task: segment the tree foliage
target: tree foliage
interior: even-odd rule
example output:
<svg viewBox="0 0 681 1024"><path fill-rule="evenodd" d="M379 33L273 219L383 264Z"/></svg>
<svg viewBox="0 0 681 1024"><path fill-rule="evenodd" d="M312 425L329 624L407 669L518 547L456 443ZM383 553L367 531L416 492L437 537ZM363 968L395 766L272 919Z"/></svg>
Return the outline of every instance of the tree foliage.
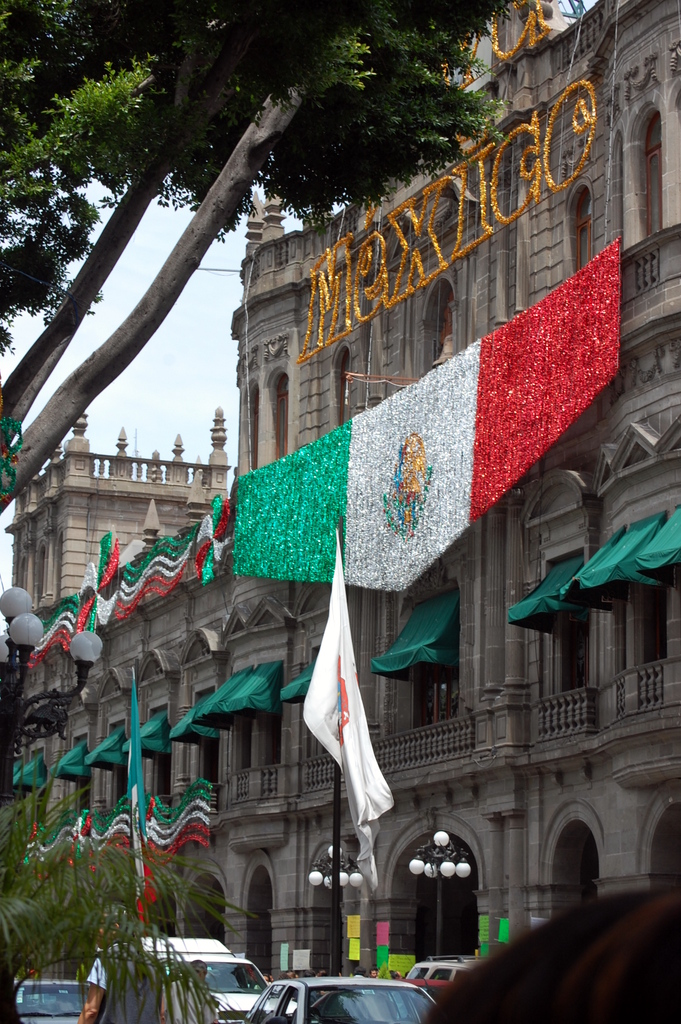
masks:
<svg viewBox="0 0 681 1024"><path fill-rule="evenodd" d="M73 971L81 964L89 971L97 949L106 973L109 992L122 993L133 975L147 977L154 992L166 991L173 982L181 983L172 990L183 994L184 1001L205 999L207 993L188 963L155 956L152 945L165 950L163 939L172 920L181 916L186 922L196 918L197 911L221 921L228 904L220 904L213 889L190 879L200 871L205 877L205 865L179 858L153 864L154 902L145 901L145 920L141 919L136 907L145 890L128 847L112 844L95 847L83 840L81 845L61 841L42 851L38 845L59 828L66 812L73 810L75 798L53 803L49 787L42 795L33 793L0 810L0 1021L20 1024L15 1004L16 987L28 973L37 977L54 968Z"/></svg>
<svg viewBox="0 0 681 1024"><path fill-rule="evenodd" d="M478 138L486 129L492 109L484 93L457 89L450 78L471 68L467 39L485 31L489 16L506 8L506 0L347 0L193 0L0 0L0 88L9 101L0 117L4 146L0 158L0 317L7 343L12 319L21 309L48 313L47 328L5 384L6 412L23 419L153 199L198 210L208 201L220 206L221 216L210 220L214 237L231 229L249 207L254 183L304 219L322 223L335 204L381 200L396 182L440 169L459 155L461 138ZM84 195L87 185L95 180L105 187L114 212L94 246L88 241L96 213ZM219 196L214 189L229 162L243 156L250 175L225 182ZM28 447L46 456L57 425L48 433L34 431ZM271 131L253 132L274 108L284 112ZM64 295L69 262L88 256ZM81 397L89 402L95 395L85 388Z"/></svg>

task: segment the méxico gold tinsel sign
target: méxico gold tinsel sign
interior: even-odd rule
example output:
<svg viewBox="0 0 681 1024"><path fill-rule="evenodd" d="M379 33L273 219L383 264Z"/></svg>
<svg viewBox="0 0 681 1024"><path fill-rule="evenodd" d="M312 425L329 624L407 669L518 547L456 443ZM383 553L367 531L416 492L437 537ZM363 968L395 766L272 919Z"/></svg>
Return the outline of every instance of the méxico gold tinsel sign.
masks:
<svg viewBox="0 0 681 1024"><path fill-rule="evenodd" d="M427 286L453 263L465 257L494 233L496 227L510 224L541 198L543 180L551 193L563 190L579 177L588 159L595 134L597 117L595 89L587 79L569 84L553 106L544 125L535 111L529 121L518 124L501 142L485 141L466 152L464 161L386 214L387 224L376 223L376 209L368 209L364 227L367 234L357 246L350 231L319 257L311 272L311 291L306 338L298 362L303 362L350 333L355 326L369 321L383 309L389 310ZM444 252L436 228L440 204L447 191L456 197L456 239L452 251ZM565 136L583 137L581 156L574 156L578 147ZM389 254L396 252L400 261L388 270Z"/></svg>

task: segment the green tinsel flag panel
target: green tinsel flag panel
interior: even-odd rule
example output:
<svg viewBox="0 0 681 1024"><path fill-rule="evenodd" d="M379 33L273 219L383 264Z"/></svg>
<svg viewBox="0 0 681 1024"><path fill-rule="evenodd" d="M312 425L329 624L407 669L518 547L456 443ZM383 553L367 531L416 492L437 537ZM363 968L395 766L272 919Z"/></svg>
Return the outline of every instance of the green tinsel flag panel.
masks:
<svg viewBox="0 0 681 1024"><path fill-rule="evenodd" d="M286 457L239 478L234 547L234 574L239 575L303 581L328 582L332 580L335 561L335 535L340 515L345 517L351 421ZM307 554L301 559L302 550Z"/></svg>

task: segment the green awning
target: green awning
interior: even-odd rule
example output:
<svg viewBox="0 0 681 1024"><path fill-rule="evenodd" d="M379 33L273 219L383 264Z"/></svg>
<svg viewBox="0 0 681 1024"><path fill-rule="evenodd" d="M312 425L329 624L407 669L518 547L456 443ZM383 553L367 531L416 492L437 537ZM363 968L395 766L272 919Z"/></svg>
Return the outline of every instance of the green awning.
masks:
<svg viewBox="0 0 681 1024"><path fill-rule="evenodd" d="M141 750L143 756L150 757L157 753L171 754L170 727L167 716L167 712L165 709L152 716L140 729ZM122 749L127 756L130 746L130 739L123 744Z"/></svg>
<svg viewBox="0 0 681 1024"><path fill-rule="evenodd" d="M170 741L175 742L199 743L203 737L215 739L219 738L219 729L198 725L195 720L205 706L206 702L214 694L204 694L197 702L170 731Z"/></svg>
<svg viewBox="0 0 681 1024"><path fill-rule="evenodd" d="M681 505L679 505L665 524L644 549L640 551L635 561L636 569L643 575L671 586L674 584L674 566L681 563Z"/></svg>
<svg viewBox="0 0 681 1024"><path fill-rule="evenodd" d="M624 526L617 530L607 542L561 590L560 598L587 604L594 608L611 609L611 599L627 600L629 583L634 582L654 585L652 580L636 571L636 558L659 533L666 520L666 513L662 512L633 523L628 529Z"/></svg>
<svg viewBox="0 0 681 1024"><path fill-rule="evenodd" d="M85 764L85 758L88 754L88 750L87 739L83 739L78 743L60 759L54 771L55 778L66 779L72 781L80 781L83 779L91 777L91 768Z"/></svg>
<svg viewBox="0 0 681 1024"><path fill-rule="evenodd" d="M212 726L216 728L230 728L234 714L254 713L258 711L281 714L281 699L280 694L283 677L283 661L278 661L258 665L244 669L234 675L214 694L209 697L201 714L196 717L197 724Z"/></svg>
<svg viewBox="0 0 681 1024"><path fill-rule="evenodd" d="M371 671L377 674L402 679L409 679L409 667L419 663L427 663L454 666L459 665L460 593L458 588L416 606L403 630L386 653L371 660Z"/></svg>
<svg viewBox="0 0 681 1024"><path fill-rule="evenodd" d="M576 556L554 564L542 582L526 597L508 609L508 622L513 625L545 632L551 632L555 624L556 616L559 612L566 611L570 613L581 621L588 619L588 608L583 604L577 604L560 599L560 591L583 567L583 556Z"/></svg>
<svg viewBox="0 0 681 1024"><path fill-rule="evenodd" d="M32 790L34 787L39 789L46 785L47 779L47 771L42 751L40 751L29 761L25 764L21 759L15 762L13 774L13 789Z"/></svg>
<svg viewBox="0 0 681 1024"><path fill-rule="evenodd" d="M312 663L305 668L303 672L282 689L280 696L282 702L293 703L302 703L307 694L316 662L316 658Z"/></svg>
<svg viewBox="0 0 681 1024"><path fill-rule="evenodd" d="M109 736L84 758L87 766L110 770L116 767L127 767L128 761L128 755L122 750L126 739L125 728L122 724L112 731Z"/></svg>

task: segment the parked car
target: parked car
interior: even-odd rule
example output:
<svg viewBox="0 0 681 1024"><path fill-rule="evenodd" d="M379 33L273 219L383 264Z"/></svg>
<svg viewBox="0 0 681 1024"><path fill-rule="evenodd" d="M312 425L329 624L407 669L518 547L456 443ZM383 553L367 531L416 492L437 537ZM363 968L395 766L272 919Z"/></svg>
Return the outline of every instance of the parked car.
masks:
<svg viewBox="0 0 681 1024"><path fill-rule="evenodd" d="M442 989L446 987L459 973L473 969L480 960L474 956L465 956L461 955L449 958L432 958L416 963L408 973L405 980L416 986L427 990L434 996Z"/></svg>
<svg viewBox="0 0 681 1024"><path fill-rule="evenodd" d="M189 962L199 959L205 962L208 970L206 981L218 1002L221 1016L242 1018L246 1012L252 1008L259 996L267 987L266 981L256 966L248 959L236 956L221 941L210 939L187 939L176 937L168 937L165 941L172 952L158 951L160 956L170 956L175 955Z"/></svg>
<svg viewBox="0 0 681 1024"><path fill-rule="evenodd" d="M250 1024L365 1024L370 1021L374 1024L421 1024L433 1006L433 1000L426 992L400 982L359 977L347 978L320 977L288 980L273 983L261 996L246 1016Z"/></svg>
<svg viewBox="0 0 681 1024"><path fill-rule="evenodd" d="M16 1005L20 1019L27 1024L38 1024L39 1018L53 1024L74 1024L83 1008L85 995L83 987L76 981L41 980L28 980L19 986L16 996Z"/></svg>

